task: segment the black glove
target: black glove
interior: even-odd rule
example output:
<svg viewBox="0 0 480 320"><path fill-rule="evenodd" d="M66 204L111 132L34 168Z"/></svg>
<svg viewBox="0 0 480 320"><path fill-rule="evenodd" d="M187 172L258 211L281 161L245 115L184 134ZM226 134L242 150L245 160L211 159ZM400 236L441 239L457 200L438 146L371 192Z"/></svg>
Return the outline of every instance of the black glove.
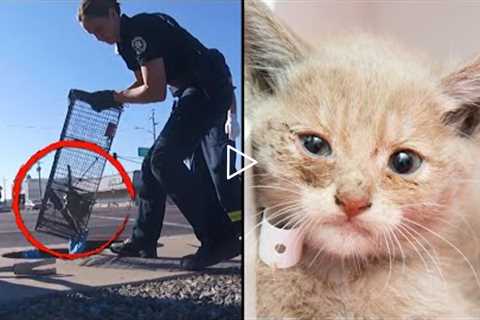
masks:
<svg viewBox="0 0 480 320"><path fill-rule="evenodd" d="M122 104L114 100L114 91L112 90L101 90L103 91L98 91L91 93L90 102L90 104L95 111L100 112L106 109L113 108L111 107L117 108L121 108Z"/></svg>
<svg viewBox="0 0 480 320"><path fill-rule="evenodd" d="M82 90L72 89L69 94L70 100L78 99L83 101L87 103L97 112L102 112L102 111L113 107L116 108L121 108L122 104L114 100L114 91L110 90L106 90L98 91L91 93Z"/></svg>
<svg viewBox="0 0 480 320"><path fill-rule="evenodd" d="M90 99L91 93L89 92L77 89L71 89L68 96L70 100L71 103L75 101L76 100L80 100L85 102L90 103Z"/></svg>

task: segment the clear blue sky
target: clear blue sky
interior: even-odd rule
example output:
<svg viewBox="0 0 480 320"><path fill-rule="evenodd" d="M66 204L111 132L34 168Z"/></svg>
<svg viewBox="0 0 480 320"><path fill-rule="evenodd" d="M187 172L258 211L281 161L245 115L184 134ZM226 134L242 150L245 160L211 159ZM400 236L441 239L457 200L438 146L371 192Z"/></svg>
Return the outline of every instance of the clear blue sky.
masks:
<svg viewBox="0 0 480 320"><path fill-rule="evenodd" d="M91 91L105 89L123 89L133 82L133 75L126 67L120 56L115 55L113 47L99 42L82 30L76 19L76 12L79 1L1 0L0 5L0 37L1 41L0 80L0 182L3 186L3 178L7 178L8 198L11 192L11 184L20 166L37 150L59 139L67 108L67 95L70 88L78 88ZM123 12L132 15L142 12L164 12L173 16L183 26L198 38L208 47L218 48L224 53L231 68L237 89L237 105L240 105L241 75L241 0L177 0L173 1L159 0L121 1ZM149 132L133 129L140 126L151 130L150 113L154 107L160 130L167 118L171 108L171 98L162 103L145 105L134 105L124 111L112 149L121 156L135 157L138 146L150 147L153 138ZM121 161L128 171L140 168L138 164Z"/></svg>

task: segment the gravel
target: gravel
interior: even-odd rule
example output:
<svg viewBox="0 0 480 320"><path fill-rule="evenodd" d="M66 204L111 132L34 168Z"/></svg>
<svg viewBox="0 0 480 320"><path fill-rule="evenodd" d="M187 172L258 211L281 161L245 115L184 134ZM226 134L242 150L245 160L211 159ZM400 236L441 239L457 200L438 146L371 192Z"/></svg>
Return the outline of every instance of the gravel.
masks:
<svg viewBox="0 0 480 320"><path fill-rule="evenodd" d="M10 306L8 311L0 312L0 320L82 320L86 319L93 320L135 320L148 319L185 320L198 319L233 320L241 318L241 305L242 293L241 276L237 268L231 272L219 274L209 274L205 273L185 276L167 280L156 280L107 288L103 288L86 291L71 291L64 293L60 293L24 300L14 306Z"/></svg>

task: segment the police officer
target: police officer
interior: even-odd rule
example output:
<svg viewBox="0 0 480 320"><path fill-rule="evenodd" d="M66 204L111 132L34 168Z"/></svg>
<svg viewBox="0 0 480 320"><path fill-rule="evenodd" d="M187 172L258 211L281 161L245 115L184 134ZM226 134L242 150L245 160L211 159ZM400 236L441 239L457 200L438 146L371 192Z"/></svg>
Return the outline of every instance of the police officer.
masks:
<svg viewBox="0 0 480 320"><path fill-rule="evenodd" d="M187 168L183 161L198 149L202 140L212 128L225 118L233 96L233 88L223 55L217 50L206 48L167 14L141 14L131 17L121 13L117 0L82 0L79 10L78 18L84 29L100 41L116 45L119 53L135 76L136 81L128 88L119 92L106 90L89 93L77 90L73 94L87 102L98 111L112 107L118 107L125 103L147 103L165 100L168 85L176 99L170 116L156 141L142 163L142 187L140 191L139 215L135 224L132 237L120 245L110 248L117 254L131 256L156 257L156 246L164 216L166 197L168 193L191 225L201 245L196 254L182 258L182 266L187 269L197 270L240 254L241 245L234 233L233 226L217 198L211 197L212 187ZM194 162L205 164L205 159L201 157ZM201 170L208 170L203 164Z"/></svg>

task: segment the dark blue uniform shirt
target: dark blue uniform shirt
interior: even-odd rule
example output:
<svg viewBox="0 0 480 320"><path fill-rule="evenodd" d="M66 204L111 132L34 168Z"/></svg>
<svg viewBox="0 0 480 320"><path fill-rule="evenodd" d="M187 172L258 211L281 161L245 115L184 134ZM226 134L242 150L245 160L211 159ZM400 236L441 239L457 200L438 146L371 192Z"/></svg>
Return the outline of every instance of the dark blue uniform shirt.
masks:
<svg viewBox="0 0 480 320"><path fill-rule="evenodd" d="M141 66L154 59L159 58L163 58L166 71L166 75L167 83L188 77L190 71L199 55L207 50L199 41L184 29L180 27L176 21L168 15L155 13L151 14L143 13L130 17L124 14L121 16L120 31L120 41L117 45L118 51L126 63L128 68L133 71L139 70Z"/></svg>

